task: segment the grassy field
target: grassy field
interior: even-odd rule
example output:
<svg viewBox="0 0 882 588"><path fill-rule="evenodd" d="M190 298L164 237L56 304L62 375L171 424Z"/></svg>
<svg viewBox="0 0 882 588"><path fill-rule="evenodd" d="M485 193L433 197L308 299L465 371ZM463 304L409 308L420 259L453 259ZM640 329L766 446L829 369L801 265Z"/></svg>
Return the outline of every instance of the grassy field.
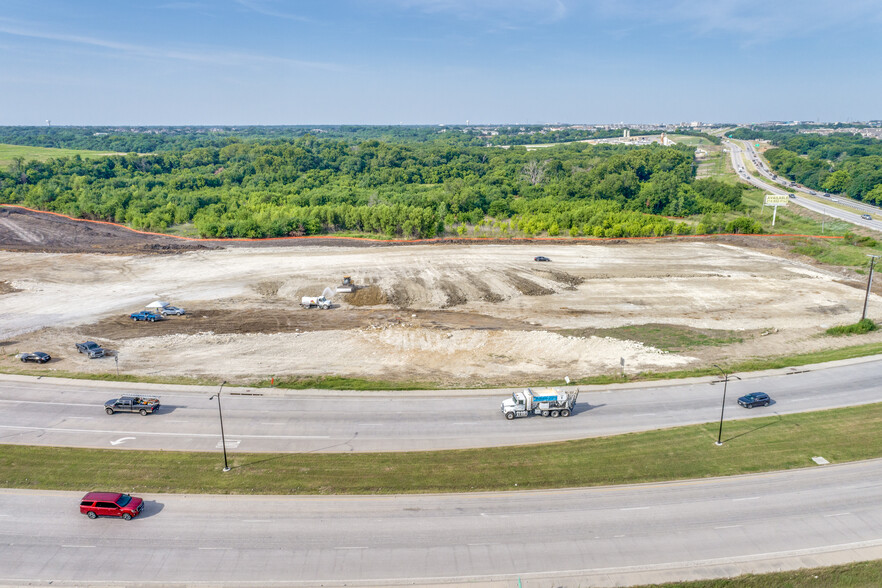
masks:
<svg viewBox="0 0 882 588"><path fill-rule="evenodd" d="M0 445L0 486L10 488L77 490L103 487L143 493L298 494L380 494L517 490L548 488L578 487L724 476L813 466L811 457L820 455L835 463L882 457L882 403L866 406L726 422L723 431L723 447L715 446L718 423L540 445L430 452L335 454L255 454L232 452L230 456L231 473L218 475L223 463L220 451L203 453ZM592 419L590 409L569 418Z"/></svg>
<svg viewBox="0 0 882 588"><path fill-rule="evenodd" d="M800 588L878 588L882 583L882 560L872 561L818 568L814 568L758 575L754 574L740 576L735 578L659 584L652 585L656 588L772 588L777 587Z"/></svg>
<svg viewBox="0 0 882 588"><path fill-rule="evenodd" d="M641 325L632 325L614 328L566 330L560 331L561 335L584 337L588 336L609 337L625 340L637 341L665 351L674 352L680 352L698 347L727 345L742 342L745 335L744 331L734 331L694 328L686 326L650 323Z"/></svg>
<svg viewBox="0 0 882 588"><path fill-rule="evenodd" d="M15 159L20 157L27 161L35 160L44 161L55 158L70 157L78 155L84 158L96 158L108 155L108 153L84 150L64 149L47 148L4 144L0 144L0 168L10 169Z"/></svg>

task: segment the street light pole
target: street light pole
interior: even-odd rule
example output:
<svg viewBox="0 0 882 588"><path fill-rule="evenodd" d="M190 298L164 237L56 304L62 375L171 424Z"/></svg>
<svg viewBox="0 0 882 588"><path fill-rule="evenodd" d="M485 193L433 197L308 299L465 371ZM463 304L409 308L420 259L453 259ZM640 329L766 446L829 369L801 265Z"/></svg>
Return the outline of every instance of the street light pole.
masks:
<svg viewBox="0 0 882 588"><path fill-rule="evenodd" d="M223 386L228 382L224 381L220 386L219 390L217 394L210 397L209 400L213 399L217 396L221 431L223 452L224 456L224 466L223 471L226 472L230 471L231 469L228 465L226 449L225 444L225 439L223 426L223 422L220 397Z"/></svg>
<svg viewBox="0 0 882 588"><path fill-rule="evenodd" d="M871 259L870 263L870 267L867 286L864 306L863 307L862 320L866 319L867 312L868 306L868 300L871 289L871 285L873 276L874 266L876 259L880 257L879 255L868 255Z"/></svg>
<svg viewBox="0 0 882 588"><path fill-rule="evenodd" d="M724 390L721 411L720 424L719 426L718 439L715 445L722 446L723 444L721 440L726 395L729 376L721 367L716 364L713 364L713 367L717 368L723 375ZM736 379L740 380L740 378L736 376L732 376Z"/></svg>

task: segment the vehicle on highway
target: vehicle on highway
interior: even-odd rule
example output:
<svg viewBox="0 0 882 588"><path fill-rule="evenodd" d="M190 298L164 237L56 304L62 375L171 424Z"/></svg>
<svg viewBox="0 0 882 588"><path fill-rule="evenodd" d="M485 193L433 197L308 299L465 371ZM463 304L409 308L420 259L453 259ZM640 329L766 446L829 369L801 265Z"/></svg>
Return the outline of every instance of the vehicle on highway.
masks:
<svg viewBox="0 0 882 588"><path fill-rule="evenodd" d="M83 353L87 354L89 358L100 358L105 356L106 351L93 341L87 341L82 343L76 343L76 347L79 353Z"/></svg>
<svg viewBox="0 0 882 588"><path fill-rule="evenodd" d="M175 315L181 316L185 314L185 309L173 306L166 306L161 309L162 316Z"/></svg>
<svg viewBox="0 0 882 588"><path fill-rule="evenodd" d="M548 388L535 391L527 387L522 391L517 391L503 401L500 408L503 415L508 421L520 417L525 417L531 414L540 414L544 417L568 417L574 409L579 392L565 392L555 388Z"/></svg>
<svg viewBox="0 0 882 588"><path fill-rule="evenodd" d="M144 499L121 493L97 492L89 492L82 499L80 505L80 512L95 520L100 516L111 516L120 517L127 521L141 514Z"/></svg>
<svg viewBox="0 0 882 588"><path fill-rule="evenodd" d="M869 214L862 214L861 217L862 219L867 220L872 220L872 216Z"/></svg>
<svg viewBox="0 0 882 588"><path fill-rule="evenodd" d="M796 197L797 196L793 193L788 193L788 197L792 199L795 199Z"/></svg>
<svg viewBox="0 0 882 588"><path fill-rule="evenodd" d="M830 198L832 196L828 193L823 193L822 196L826 198Z"/></svg>
<svg viewBox="0 0 882 588"><path fill-rule="evenodd" d="M755 406L768 406L772 399L765 393L758 392L754 393L750 393L737 399L738 404L746 408L752 408Z"/></svg>
<svg viewBox="0 0 882 588"><path fill-rule="evenodd" d="M536 256L538 257L534 257L534 261L541 262L548 262L552 261L548 258L544 256Z"/></svg>
<svg viewBox="0 0 882 588"><path fill-rule="evenodd" d="M163 318L159 315L149 311L140 311L135 313L130 314L130 318L137 322L137 321L141 321L154 322Z"/></svg>
<svg viewBox="0 0 882 588"><path fill-rule="evenodd" d="M159 398L155 397L124 396L109 400L104 404L106 414L111 415L117 412L139 413L143 416L156 412L161 406Z"/></svg>
<svg viewBox="0 0 882 588"><path fill-rule="evenodd" d="M23 362L45 363L51 360L51 356L49 354L42 352L26 352L21 354L17 357Z"/></svg>
<svg viewBox="0 0 882 588"><path fill-rule="evenodd" d="M839 199L835 198L831 198L831 201L834 202L839 202Z"/></svg>

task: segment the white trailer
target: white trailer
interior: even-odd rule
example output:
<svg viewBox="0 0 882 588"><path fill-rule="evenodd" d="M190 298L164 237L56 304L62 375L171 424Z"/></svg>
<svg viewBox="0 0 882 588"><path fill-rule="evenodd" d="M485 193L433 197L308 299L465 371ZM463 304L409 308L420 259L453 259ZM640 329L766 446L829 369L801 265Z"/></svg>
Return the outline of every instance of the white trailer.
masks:
<svg viewBox="0 0 882 588"><path fill-rule="evenodd" d="M546 417L550 416L555 418L559 416L566 417L572 414L579 392L565 392L555 388L547 388L534 391L528 388L521 391L513 392L512 397L504 400L501 405L501 411L507 420L511 420L517 417L525 417L531 414L540 414Z"/></svg>
<svg viewBox="0 0 882 588"><path fill-rule="evenodd" d="M301 302L301 306L306 309L314 307L321 309L329 309L331 305L331 301L324 296L313 297L303 296Z"/></svg>

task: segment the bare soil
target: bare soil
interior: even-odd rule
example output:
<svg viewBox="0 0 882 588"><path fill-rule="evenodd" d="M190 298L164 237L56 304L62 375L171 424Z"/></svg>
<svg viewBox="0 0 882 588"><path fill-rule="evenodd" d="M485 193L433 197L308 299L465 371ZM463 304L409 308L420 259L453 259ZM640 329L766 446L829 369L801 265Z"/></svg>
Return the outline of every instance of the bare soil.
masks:
<svg viewBox="0 0 882 588"><path fill-rule="evenodd" d="M243 383L264 378L334 375L387 380L428 381L454 386L545 380L618 372L623 358L628 372L666 370L771 355L792 354L854 344L855 338L818 337L826 327L856 322L862 308L865 283L858 275L836 268L819 268L794 255L774 239L736 238L586 243L455 243L372 246L345 241L271 242L259 246L177 241L0 207L0 270L0 369L114 372L117 360L121 372L146 375L215 377ZM678 352L666 352L635 341L603 336L605 328L670 325L684 337L713 334L733 344L676 347ZM300 298L339 284L343 275L351 275L359 287L354 293L334 295L331 310L300 309ZM128 316L156 299L185 307L188 314L153 323L134 322ZM74 342L93 339L113 352L107 359L90 360L75 352ZM54 360L45 366L23 365L13 354L36 349L50 353ZM861 336L860 342L882 341L882 332ZM882 298L873 294L870 309L882 307ZM551 263L533 262L536 255L551 257Z"/></svg>

